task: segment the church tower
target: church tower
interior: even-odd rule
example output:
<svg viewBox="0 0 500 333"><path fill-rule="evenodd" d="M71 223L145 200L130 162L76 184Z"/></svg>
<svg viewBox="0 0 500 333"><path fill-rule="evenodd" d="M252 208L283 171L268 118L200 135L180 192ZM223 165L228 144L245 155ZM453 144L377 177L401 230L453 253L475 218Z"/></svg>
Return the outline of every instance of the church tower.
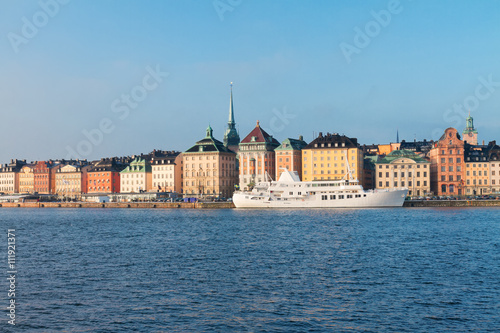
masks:
<svg viewBox="0 0 500 333"><path fill-rule="evenodd" d="M233 152L237 152L239 147L240 139L239 135L236 129L236 124L234 120L233 98L232 93L232 81L231 83L230 102L229 111L229 115L228 126L224 134L223 141L225 147L233 151Z"/></svg>
<svg viewBox="0 0 500 333"><path fill-rule="evenodd" d="M478 143L478 133L473 124L473 119L470 115L469 111L469 115L466 119L466 127L463 131L463 140L472 145L477 145Z"/></svg>

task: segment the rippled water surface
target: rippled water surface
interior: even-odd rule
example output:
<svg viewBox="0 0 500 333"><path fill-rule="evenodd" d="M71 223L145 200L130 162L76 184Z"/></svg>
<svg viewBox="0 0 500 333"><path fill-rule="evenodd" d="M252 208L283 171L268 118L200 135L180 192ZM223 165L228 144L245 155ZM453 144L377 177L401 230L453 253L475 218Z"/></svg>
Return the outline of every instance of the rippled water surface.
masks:
<svg viewBox="0 0 500 333"><path fill-rule="evenodd" d="M0 332L44 332L61 331L84 332L343 332L350 331L395 332L491 332L500 330L500 209L390 209L338 210L205 210L73 209L0 209L1 242L0 305L4 314L0 321ZM17 259L16 302L16 328L7 323L7 228L16 228Z"/></svg>

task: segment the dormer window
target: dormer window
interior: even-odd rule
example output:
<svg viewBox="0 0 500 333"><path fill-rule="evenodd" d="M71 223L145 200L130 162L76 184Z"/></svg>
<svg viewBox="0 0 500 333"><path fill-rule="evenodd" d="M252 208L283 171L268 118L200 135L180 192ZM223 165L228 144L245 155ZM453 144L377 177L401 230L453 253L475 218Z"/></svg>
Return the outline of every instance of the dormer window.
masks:
<svg viewBox="0 0 500 333"><path fill-rule="evenodd" d="M255 142L256 141L256 137L254 136L251 137L251 142Z"/></svg>

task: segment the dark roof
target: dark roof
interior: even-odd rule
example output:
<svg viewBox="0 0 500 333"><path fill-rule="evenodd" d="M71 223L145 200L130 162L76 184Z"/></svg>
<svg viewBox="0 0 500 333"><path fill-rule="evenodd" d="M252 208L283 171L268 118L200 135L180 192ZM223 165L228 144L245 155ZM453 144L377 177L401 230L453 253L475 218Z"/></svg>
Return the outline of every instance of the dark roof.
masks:
<svg viewBox="0 0 500 333"><path fill-rule="evenodd" d="M278 141L261 128L258 121L257 120L257 124L255 128L242 140L240 144L249 144L264 143L279 146L280 144Z"/></svg>
<svg viewBox="0 0 500 333"><path fill-rule="evenodd" d="M471 145L466 143L464 146L464 158L465 162L489 162L491 154L490 152L494 149L495 145L490 143L490 145Z"/></svg>
<svg viewBox="0 0 500 333"><path fill-rule="evenodd" d="M117 172L121 172L128 165L119 163L113 158L103 158L89 169L88 172L97 172L104 171Z"/></svg>
<svg viewBox="0 0 500 333"><path fill-rule="evenodd" d="M185 151L185 153L208 152L224 152L236 154L233 151L224 146L222 142L214 138L212 132L210 125L207 129L207 133L206 137L199 141L192 147Z"/></svg>
<svg viewBox="0 0 500 333"><path fill-rule="evenodd" d="M324 137L321 131L318 137L306 146L305 149L310 149L333 148L340 148L344 147L351 148L358 148L358 143L356 138L349 138L344 135L340 135L337 133L327 133ZM337 147L335 147L335 143L337 143ZM330 146L327 145L330 144ZM344 146L341 145L344 144Z"/></svg>
<svg viewBox="0 0 500 333"><path fill-rule="evenodd" d="M434 142L433 140L428 141L424 139L423 141L419 141L407 142L403 139L400 144L400 149L403 150L409 150L418 152L427 151L431 149L432 149Z"/></svg>

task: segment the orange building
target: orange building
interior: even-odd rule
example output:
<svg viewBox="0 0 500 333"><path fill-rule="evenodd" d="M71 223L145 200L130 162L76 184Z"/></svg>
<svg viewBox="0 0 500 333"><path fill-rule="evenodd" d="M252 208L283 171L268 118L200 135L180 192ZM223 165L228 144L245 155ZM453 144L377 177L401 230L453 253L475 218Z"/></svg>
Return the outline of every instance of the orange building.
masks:
<svg viewBox="0 0 500 333"><path fill-rule="evenodd" d="M276 179L275 149L281 144L278 141L262 129L257 121L256 127L243 139L239 145L238 155L239 159L239 183L240 189L250 188L257 183Z"/></svg>
<svg viewBox="0 0 500 333"><path fill-rule="evenodd" d="M393 151L401 149L400 148L401 143L391 143L387 144L379 144L378 147L378 154L381 155L387 155Z"/></svg>
<svg viewBox="0 0 500 333"><path fill-rule="evenodd" d="M461 138L456 129L452 128L447 128L441 138L434 144L434 148L430 150L431 172L431 190L436 195L459 196L464 195L464 171L465 167L464 160L464 142Z"/></svg>
<svg viewBox="0 0 500 333"><path fill-rule="evenodd" d="M107 159L102 159L87 171L87 193L92 194L101 194L120 193L120 172L127 166L117 162L115 158L105 158Z"/></svg>
<svg viewBox="0 0 500 333"><path fill-rule="evenodd" d="M296 139L288 138L282 142L280 146L275 149L276 157L276 177L278 180L282 172L286 169L289 171L296 171L301 179L302 175L302 150L307 144L300 135L298 140Z"/></svg>

